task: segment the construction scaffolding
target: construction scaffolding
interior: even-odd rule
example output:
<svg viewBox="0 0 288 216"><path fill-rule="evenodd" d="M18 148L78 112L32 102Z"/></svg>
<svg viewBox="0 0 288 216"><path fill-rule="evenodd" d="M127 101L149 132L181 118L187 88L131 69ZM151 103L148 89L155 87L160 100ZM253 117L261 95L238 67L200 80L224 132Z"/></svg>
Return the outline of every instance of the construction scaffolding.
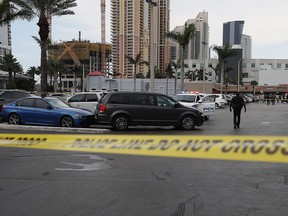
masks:
<svg viewBox="0 0 288 216"><path fill-rule="evenodd" d="M91 43L88 41L68 41L66 42L56 43L48 48L48 59L54 61L59 60L63 62L68 68L73 68L76 64L76 66L80 66L80 65L84 66L86 73L93 71L99 71L105 74L109 73L109 61L105 61L110 59L111 45L99 43ZM103 63L103 57L105 60ZM102 69L105 68L105 70Z"/></svg>

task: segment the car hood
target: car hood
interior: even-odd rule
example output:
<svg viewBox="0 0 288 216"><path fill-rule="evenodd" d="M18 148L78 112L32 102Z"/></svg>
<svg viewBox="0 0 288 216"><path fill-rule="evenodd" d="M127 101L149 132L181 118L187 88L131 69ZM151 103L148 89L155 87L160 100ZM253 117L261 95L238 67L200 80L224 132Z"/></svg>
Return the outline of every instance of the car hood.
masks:
<svg viewBox="0 0 288 216"><path fill-rule="evenodd" d="M60 109L65 110L77 113L77 114L88 115L93 115L93 113L91 111L84 109L69 107L65 108L62 108Z"/></svg>
<svg viewBox="0 0 288 216"><path fill-rule="evenodd" d="M177 101L182 105L188 107L192 107L197 104L199 103L193 102L187 102Z"/></svg>

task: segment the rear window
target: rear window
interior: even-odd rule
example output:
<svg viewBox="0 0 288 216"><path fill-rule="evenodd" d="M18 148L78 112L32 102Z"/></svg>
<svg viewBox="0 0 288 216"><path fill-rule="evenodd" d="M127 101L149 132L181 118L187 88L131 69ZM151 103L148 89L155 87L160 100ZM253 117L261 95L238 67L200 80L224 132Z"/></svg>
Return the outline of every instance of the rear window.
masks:
<svg viewBox="0 0 288 216"><path fill-rule="evenodd" d="M121 94L112 94L109 99L108 103L115 104L130 104L130 102L131 94L123 94L119 93Z"/></svg>
<svg viewBox="0 0 288 216"><path fill-rule="evenodd" d="M95 94L86 94L86 101L89 102L93 102L98 101L98 96Z"/></svg>

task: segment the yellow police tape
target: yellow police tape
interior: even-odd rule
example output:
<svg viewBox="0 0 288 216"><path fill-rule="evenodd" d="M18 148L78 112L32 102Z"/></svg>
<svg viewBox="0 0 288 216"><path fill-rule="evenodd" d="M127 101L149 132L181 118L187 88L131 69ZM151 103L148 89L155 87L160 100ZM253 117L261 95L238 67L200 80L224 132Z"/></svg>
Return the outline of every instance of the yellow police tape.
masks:
<svg viewBox="0 0 288 216"><path fill-rule="evenodd" d="M205 136L183 135L106 135L83 135L27 134L0 134L0 147L14 147L34 149L60 150L99 153L124 154L130 155L157 156L185 158L213 159L224 160L252 161L265 162L271 162L288 163L288 137L284 136L280 137L272 136L268 137L254 136Z"/></svg>

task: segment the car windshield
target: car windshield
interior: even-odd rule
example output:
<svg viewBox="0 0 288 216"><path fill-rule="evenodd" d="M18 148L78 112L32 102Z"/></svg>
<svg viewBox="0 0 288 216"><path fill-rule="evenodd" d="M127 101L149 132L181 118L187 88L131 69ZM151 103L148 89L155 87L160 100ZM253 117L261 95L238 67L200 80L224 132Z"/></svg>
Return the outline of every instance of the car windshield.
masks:
<svg viewBox="0 0 288 216"><path fill-rule="evenodd" d="M182 102L195 102L195 99L196 95L176 95L176 100Z"/></svg>
<svg viewBox="0 0 288 216"><path fill-rule="evenodd" d="M51 105L55 108L69 108L70 106L65 103L57 98L50 98L46 100L51 104L49 105Z"/></svg>

